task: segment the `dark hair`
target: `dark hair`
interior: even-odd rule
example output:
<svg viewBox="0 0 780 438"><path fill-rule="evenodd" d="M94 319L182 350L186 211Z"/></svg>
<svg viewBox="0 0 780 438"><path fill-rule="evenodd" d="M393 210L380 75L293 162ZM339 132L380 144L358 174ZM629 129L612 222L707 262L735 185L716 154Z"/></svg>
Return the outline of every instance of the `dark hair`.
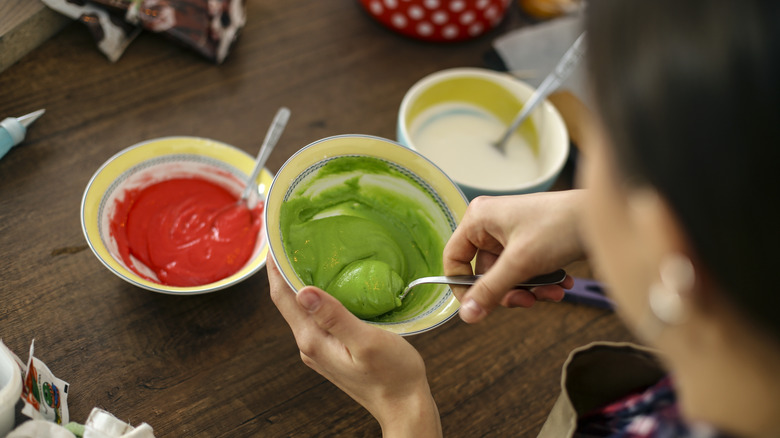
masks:
<svg viewBox="0 0 780 438"><path fill-rule="evenodd" d="M652 185L668 202L684 228L699 259L736 307L780 341L780 294L772 280L780 266L780 219L777 215L780 198L780 12L780 0L590 0L587 11L588 61L595 100L614 147L616 159L626 180Z"/></svg>

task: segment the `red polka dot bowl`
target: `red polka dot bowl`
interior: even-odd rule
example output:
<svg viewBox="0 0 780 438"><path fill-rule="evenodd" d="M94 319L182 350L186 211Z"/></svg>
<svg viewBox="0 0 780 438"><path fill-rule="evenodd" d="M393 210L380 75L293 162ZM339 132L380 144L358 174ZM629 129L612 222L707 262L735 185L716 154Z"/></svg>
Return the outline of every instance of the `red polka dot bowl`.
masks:
<svg viewBox="0 0 780 438"><path fill-rule="evenodd" d="M498 25L505 15L511 0L359 0L361 4L371 16L388 28L407 36L427 41L440 42L451 42L467 40L481 35Z"/></svg>

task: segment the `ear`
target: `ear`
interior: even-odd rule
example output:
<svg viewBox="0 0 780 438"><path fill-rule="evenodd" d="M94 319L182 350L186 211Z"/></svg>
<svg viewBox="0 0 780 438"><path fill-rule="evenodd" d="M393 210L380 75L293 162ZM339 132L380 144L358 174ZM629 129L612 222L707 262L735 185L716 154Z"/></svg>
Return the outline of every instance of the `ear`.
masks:
<svg viewBox="0 0 780 438"><path fill-rule="evenodd" d="M658 268L664 258L671 254L679 254L693 260L693 252L682 226L676 215L664 198L654 189L649 187L633 188L628 195L629 219L634 227L640 243L644 249L644 253L647 258L646 262Z"/></svg>
<svg viewBox="0 0 780 438"><path fill-rule="evenodd" d="M713 307L718 300L714 295L718 288L707 271L700 262L694 250L680 221L668 202L654 188L645 187L632 190L628 198L630 220L635 228L640 243L645 250L644 255L648 268L657 275L660 269L670 256L681 256L688 259L692 265L693 269L694 280L686 291L678 291L685 295L689 304L695 306L699 312L711 315L714 311ZM645 279L654 282L656 278Z"/></svg>
<svg viewBox="0 0 780 438"><path fill-rule="evenodd" d="M642 279L647 291L648 314L637 326L638 333L648 341L655 343L661 342L660 335L674 333L672 344L664 343L666 348L678 348L682 345L691 346L700 343L701 337L695 327L702 325L683 324L690 321L699 303L707 301L698 298L701 294L697 289L698 275L692 261L692 253L681 224L667 202L653 188L643 187L630 191L628 198L628 218L642 248L641 255L644 266L642 273L648 277Z"/></svg>

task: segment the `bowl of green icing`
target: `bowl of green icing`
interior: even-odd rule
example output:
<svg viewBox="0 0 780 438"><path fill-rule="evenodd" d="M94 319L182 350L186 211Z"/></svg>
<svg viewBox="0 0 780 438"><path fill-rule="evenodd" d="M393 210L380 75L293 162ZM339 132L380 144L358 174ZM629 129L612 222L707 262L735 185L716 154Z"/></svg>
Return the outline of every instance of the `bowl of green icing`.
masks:
<svg viewBox="0 0 780 438"><path fill-rule="evenodd" d="M319 140L298 151L278 171L270 188L265 211L265 221L270 253L288 284L296 291L307 285L315 285L339 299L351 312L366 322L403 335L420 333L441 325L457 313L459 304L447 285L427 285L415 287L402 301L397 297L410 281L423 276L443 275L442 254L444 246L465 212L468 201L455 183L433 163L418 153L386 139L363 135L342 135Z"/></svg>

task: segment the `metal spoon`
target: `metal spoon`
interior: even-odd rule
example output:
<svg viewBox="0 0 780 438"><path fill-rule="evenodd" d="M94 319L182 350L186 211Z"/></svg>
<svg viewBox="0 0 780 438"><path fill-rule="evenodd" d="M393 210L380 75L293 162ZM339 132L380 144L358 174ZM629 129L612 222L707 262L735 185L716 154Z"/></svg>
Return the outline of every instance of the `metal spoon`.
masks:
<svg viewBox="0 0 780 438"><path fill-rule="evenodd" d="M398 298L403 299L413 287L422 284L438 284L461 285L472 285L483 275L463 275L459 276L440 276L424 277L411 281ZM548 285L553 285L562 283L567 275L564 270L560 269L551 273L540 275L532 278L522 283L515 284L512 288L522 289Z"/></svg>
<svg viewBox="0 0 780 438"><path fill-rule="evenodd" d="M509 127L499 141L493 144L504 154L507 141L516 130L525 120L536 106L543 101L564 82L579 63L585 52L584 37L586 33L582 33L566 52L555 67L553 71L547 76L524 105Z"/></svg>
<svg viewBox="0 0 780 438"><path fill-rule="evenodd" d="M258 187L256 180L277 142L290 116L290 110L285 107L281 107L277 112L262 144L255 162L255 166L240 197L237 202L226 206L219 210L213 218L212 226L218 228L218 224L224 224L226 217L229 224L235 224L237 220L251 221L251 216L250 207L247 202L249 197L253 190L257 191Z"/></svg>
<svg viewBox="0 0 780 438"><path fill-rule="evenodd" d="M247 182L247 184L241 196L238 201L238 204L245 204L252 191L258 187L255 182L260 172L263 168L272 151L279 139L290 117L290 110L285 107L281 107L277 112L270 127L267 132L258 154L255 166Z"/></svg>

